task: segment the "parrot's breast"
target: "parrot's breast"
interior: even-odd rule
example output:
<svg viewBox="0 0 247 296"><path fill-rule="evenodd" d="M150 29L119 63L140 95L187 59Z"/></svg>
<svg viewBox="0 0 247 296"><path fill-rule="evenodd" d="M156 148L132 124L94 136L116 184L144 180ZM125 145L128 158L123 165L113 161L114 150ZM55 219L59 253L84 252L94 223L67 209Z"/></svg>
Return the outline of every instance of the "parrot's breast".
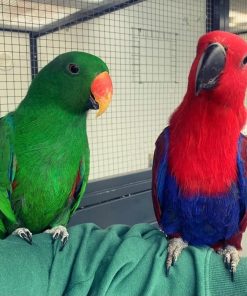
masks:
<svg viewBox="0 0 247 296"><path fill-rule="evenodd" d="M71 192L76 180L79 168L83 161L87 168L85 172L87 179L88 173L89 151L87 138L85 124L80 125L76 122L66 122L66 118L62 120L66 123L66 129L56 125L52 131L52 125L47 123L47 134L40 130L34 133L35 127L30 128L30 135L27 128L25 134L17 135L15 148L17 164L16 176L14 181L15 185L11 198L12 206L20 224L28 228L34 233L41 232L52 224L64 210L68 205ZM43 123L42 128L46 130Z"/></svg>
<svg viewBox="0 0 247 296"><path fill-rule="evenodd" d="M68 202L72 188L76 178L80 163L80 157L78 154L78 158L73 157L73 159L66 158L66 163L57 159L50 157L49 160L49 166L42 164L38 166L33 165L32 168L25 166L17 170L15 182L17 187L13 190L12 197L12 206L19 220L28 228L33 232L39 232L48 227L66 206ZM26 175L27 170L31 173ZM42 159L42 154L40 156Z"/></svg>
<svg viewBox="0 0 247 296"><path fill-rule="evenodd" d="M181 189L192 195L198 192L202 192L209 196L214 196L229 190L233 183L237 182L237 150L238 140L240 133L239 120L233 110L216 105L212 100L195 99L192 104L181 110L179 109L172 117L170 124L170 139L168 163L171 172L175 177Z"/></svg>

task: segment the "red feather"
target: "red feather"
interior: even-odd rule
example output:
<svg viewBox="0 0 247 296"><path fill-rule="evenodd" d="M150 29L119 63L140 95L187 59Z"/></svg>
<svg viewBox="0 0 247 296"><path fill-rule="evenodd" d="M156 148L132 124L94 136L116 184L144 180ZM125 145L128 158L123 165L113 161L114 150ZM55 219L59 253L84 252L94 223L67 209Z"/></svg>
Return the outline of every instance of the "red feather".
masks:
<svg viewBox="0 0 247 296"><path fill-rule="evenodd" d="M82 177L81 176L81 164L80 164L77 174L76 178L71 190L69 197L69 202L71 203L72 201L77 199L79 197L75 195L76 191L76 190L78 186L81 182Z"/></svg>
<svg viewBox="0 0 247 296"><path fill-rule="evenodd" d="M247 81L247 70L240 68L241 61L247 53L247 45L244 40L229 33L215 31L204 36L200 39L197 51L197 55L192 65L189 77L188 89L186 94L182 103L171 117L170 124L170 136L169 167L172 173L175 177L181 189L188 193L193 194L198 192L208 194L213 197L228 190L233 182L237 181L237 145L239 136L246 119L246 111L243 104L244 100ZM196 71L199 60L203 52L208 45L214 42L219 42L225 46L228 50L227 59L223 75L221 76L219 85L214 89L210 91L202 91L197 97L195 93L195 83Z"/></svg>

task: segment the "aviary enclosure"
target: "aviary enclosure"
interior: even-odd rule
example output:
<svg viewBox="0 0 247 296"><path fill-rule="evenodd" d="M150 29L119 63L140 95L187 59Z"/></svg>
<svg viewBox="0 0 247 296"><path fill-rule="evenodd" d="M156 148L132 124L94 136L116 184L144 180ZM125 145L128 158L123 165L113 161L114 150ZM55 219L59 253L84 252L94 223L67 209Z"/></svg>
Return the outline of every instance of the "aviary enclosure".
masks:
<svg viewBox="0 0 247 296"><path fill-rule="evenodd" d="M42 67L60 53L73 50L85 51L97 55L106 61L109 66L114 88L113 102L105 115L96 120L93 111L88 116L88 131L91 153L91 164L90 181L85 199L71 221L71 225L83 222L94 222L104 227L114 223L132 224L142 222L155 223L151 199L151 168L155 140L167 123L170 114L182 99L187 83L187 74L195 53L195 46L200 35L208 31L218 29L231 31L247 38L247 3L243 0L84 0L33 0L1 0L0 5L0 116L16 108L26 93L31 81Z"/></svg>

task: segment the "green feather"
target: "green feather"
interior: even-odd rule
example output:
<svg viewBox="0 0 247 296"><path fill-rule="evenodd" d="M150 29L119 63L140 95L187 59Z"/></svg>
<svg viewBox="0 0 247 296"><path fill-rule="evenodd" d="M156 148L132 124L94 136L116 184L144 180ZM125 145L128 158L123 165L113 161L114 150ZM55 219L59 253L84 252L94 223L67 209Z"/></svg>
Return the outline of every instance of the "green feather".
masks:
<svg viewBox="0 0 247 296"><path fill-rule="evenodd" d="M33 81L26 96L18 108L12 115L14 128L13 143L13 149L17 164L14 182L16 186L9 198L2 196L2 191L11 187L6 180L6 171L10 160L4 160L4 167L0 167L1 172L0 179L1 188L0 210L8 220L5 225L8 231L12 231L14 227L21 226L29 228L34 233L41 232L47 228L60 224L66 225L71 215L76 209L80 203L87 185L89 172L89 151L86 127L86 118L90 93L90 88L93 80L98 74L108 70L104 62L95 56L79 52L71 52L59 56L45 67L41 71ZM75 181L80 163L83 168L83 183L75 203L69 204L69 198L72 187ZM68 70L68 64L79 64L80 72L76 75L72 75ZM7 139L0 149L1 153L7 154L10 149ZM0 131L1 138L6 138L6 132Z"/></svg>
<svg viewBox="0 0 247 296"><path fill-rule="evenodd" d="M1 213L0 217L9 220L10 223L15 223L16 221L15 215L12 209L9 197L12 191L12 181L15 175L15 165L12 146L13 146L13 131L12 126L8 122L10 117L6 117L0 120L0 213ZM0 227L0 233L4 232L4 227ZM0 223L2 223L1 219Z"/></svg>

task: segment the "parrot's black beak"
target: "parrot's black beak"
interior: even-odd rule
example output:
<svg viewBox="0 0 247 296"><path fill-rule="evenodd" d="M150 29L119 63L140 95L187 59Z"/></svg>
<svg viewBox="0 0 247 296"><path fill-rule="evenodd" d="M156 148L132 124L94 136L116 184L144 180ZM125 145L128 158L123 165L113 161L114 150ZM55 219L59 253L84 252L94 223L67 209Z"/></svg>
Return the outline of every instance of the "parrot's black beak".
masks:
<svg viewBox="0 0 247 296"><path fill-rule="evenodd" d="M99 109L99 105L96 101L92 93L91 92L89 99L88 105L88 109L92 109L97 110Z"/></svg>
<svg viewBox="0 0 247 296"><path fill-rule="evenodd" d="M202 56L199 61L197 68L195 84L195 92L197 96L199 94L201 90L209 90L214 88L217 84L219 78L224 68L226 60L226 51L224 47L219 43L211 43L207 48Z"/></svg>

